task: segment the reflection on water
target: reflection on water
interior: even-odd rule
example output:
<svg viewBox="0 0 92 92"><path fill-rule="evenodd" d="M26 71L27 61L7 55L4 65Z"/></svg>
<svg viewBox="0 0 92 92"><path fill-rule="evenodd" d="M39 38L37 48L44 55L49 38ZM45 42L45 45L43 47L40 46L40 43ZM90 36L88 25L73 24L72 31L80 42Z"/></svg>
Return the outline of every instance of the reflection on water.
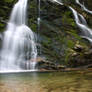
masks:
<svg viewBox="0 0 92 92"><path fill-rule="evenodd" d="M92 92L92 75L91 71L80 71L76 72L57 72L41 73L24 73L8 74L0 74L0 92Z"/></svg>

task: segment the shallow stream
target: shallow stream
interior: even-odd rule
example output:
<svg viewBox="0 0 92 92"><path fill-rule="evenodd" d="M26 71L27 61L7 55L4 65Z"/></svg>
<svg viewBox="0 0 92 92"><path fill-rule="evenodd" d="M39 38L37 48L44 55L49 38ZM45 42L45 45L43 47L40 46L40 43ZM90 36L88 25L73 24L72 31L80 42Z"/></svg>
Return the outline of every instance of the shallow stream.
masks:
<svg viewBox="0 0 92 92"><path fill-rule="evenodd" d="M0 92L92 92L92 72L89 70L85 70L87 71L81 71L65 72L39 72L23 73L18 73L12 74L14 73L8 74L0 74Z"/></svg>

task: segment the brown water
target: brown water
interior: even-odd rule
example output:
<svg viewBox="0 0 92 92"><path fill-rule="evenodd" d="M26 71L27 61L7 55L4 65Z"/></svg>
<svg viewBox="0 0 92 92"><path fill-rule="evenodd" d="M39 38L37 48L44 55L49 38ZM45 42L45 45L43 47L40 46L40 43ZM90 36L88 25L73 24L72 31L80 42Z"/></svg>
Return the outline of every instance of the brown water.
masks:
<svg viewBox="0 0 92 92"><path fill-rule="evenodd" d="M75 72L51 72L47 73L49 72L41 73L23 73L7 74L0 74L0 92L92 92L92 72L90 71L79 71Z"/></svg>

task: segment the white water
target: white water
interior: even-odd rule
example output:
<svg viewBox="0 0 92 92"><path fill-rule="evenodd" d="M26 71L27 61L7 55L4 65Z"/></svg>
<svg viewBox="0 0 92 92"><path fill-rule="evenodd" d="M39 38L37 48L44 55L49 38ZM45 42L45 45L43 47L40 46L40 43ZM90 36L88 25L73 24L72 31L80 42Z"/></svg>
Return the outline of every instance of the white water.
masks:
<svg viewBox="0 0 92 92"><path fill-rule="evenodd" d="M4 33L4 37L2 47L0 54L0 71L6 71L21 70L28 69L26 70L30 69L33 70L35 69L36 61L37 54L37 50L35 42L35 38L34 34L30 28L26 25L26 19L27 21L26 17L27 5L27 0L19 0L15 5L12 11L11 16L9 21L5 32Z"/></svg>
<svg viewBox="0 0 92 92"><path fill-rule="evenodd" d="M84 5L85 4L81 4L79 0L76 0L76 3L81 6L82 9L91 14L92 14L92 11L88 10Z"/></svg>
<svg viewBox="0 0 92 92"><path fill-rule="evenodd" d="M61 5L62 5L64 4L60 1L62 0L50 0L53 2L57 3Z"/></svg>
<svg viewBox="0 0 92 92"><path fill-rule="evenodd" d="M92 31L88 26L84 17L71 7L69 7L72 11L74 15L75 19L75 21L78 26L81 30L81 33L82 37L88 39L92 44Z"/></svg>
<svg viewBox="0 0 92 92"><path fill-rule="evenodd" d="M40 6L41 8L40 4L40 0L38 0L38 20L37 18L38 24L38 32L40 28L40 20L41 22L40 13Z"/></svg>

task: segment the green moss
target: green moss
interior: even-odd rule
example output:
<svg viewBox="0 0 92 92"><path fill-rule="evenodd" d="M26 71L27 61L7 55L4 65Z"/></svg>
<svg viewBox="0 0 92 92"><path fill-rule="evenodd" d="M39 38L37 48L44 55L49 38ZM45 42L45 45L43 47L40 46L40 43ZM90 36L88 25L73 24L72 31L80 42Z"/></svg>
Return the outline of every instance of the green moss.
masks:
<svg viewBox="0 0 92 92"><path fill-rule="evenodd" d="M4 0L5 2L10 3L14 0Z"/></svg>
<svg viewBox="0 0 92 92"><path fill-rule="evenodd" d="M2 23L0 23L0 27L3 27L6 26Z"/></svg>
<svg viewBox="0 0 92 92"><path fill-rule="evenodd" d="M63 23L69 25L74 26L72 27L76 27L76 23L75 23L74 19L71 18L71 13L72 15L71 11L67 11L63 14L62 21Z"/></svg>
<svg viewBox="0 0 92 92"><path fill-rule="evenodd" d="M82 40L82 38L74 31L76 30L73 30L69 32L68 33L73 36L78 40Z"/></svg>
<svg viewBox="0 0 92 92"><path fill-rule="evenodd" d="M67 42L68 48L73 48L75 44L74 43L72 40L68 40Z"/></svg>

